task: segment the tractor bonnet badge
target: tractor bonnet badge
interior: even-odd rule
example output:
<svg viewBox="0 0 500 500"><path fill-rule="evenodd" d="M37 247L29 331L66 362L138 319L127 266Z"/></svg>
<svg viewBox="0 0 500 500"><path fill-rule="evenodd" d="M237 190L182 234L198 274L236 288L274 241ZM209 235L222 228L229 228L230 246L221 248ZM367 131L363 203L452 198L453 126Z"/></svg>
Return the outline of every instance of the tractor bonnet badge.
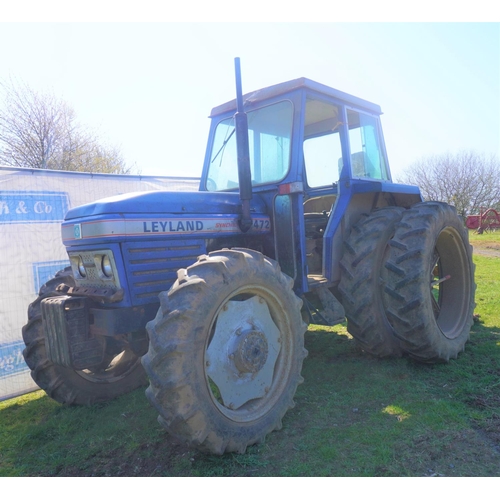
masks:
<svg viewBox="0 0 500 500"><path fill-rule="evenodd" d="M82 238L81 229L81 224L75 224L74 227L74 235L75 239L80 239Z"/></svg>

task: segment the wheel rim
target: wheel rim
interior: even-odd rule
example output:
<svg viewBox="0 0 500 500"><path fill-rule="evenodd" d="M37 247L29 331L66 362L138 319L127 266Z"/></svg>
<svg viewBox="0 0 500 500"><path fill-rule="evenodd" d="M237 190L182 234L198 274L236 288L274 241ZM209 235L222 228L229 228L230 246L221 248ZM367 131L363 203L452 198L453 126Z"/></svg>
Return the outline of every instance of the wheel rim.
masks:
<svg viewBox="0 0 500 500"><path fill-rule="evenodd" d="M140 365L140 358L128 348L116 355L110 356L105 363L101 367L76 371L78 375L87 380L93 383L99 383L106 384L113 383L128 377L128 375Z"/></svg>
<svg viewBox="0 0 500 500"><path fill-rule="evenodd" d="M430 285L430 298L435 320L443 335L449 339L453 339L459 336L464 326L468 315L471 290L472 285L466 249L458 232L454 228L448 227L439 234L431 260Z"/></svg>
<svg viewBox="0 0 500 500"><path fill-rule="evenodd" d="M205 375L211 398L218 410L228 418L237 422L249 422L261 417L270 410L281 396L286 385L291 363L291 339L284 333L290 330L287 316L282 303L276 295L267 289L255 286L241 288L236 291L221 304L210 327L210 334L205 351Z"/></svg>

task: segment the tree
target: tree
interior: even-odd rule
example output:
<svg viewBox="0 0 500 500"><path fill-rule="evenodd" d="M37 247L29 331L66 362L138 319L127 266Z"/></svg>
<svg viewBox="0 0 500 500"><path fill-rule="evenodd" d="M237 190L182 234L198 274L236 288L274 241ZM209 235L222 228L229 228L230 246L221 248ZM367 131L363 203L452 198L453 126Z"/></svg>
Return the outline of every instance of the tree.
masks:
<svg viewBox="0 0 500 500"><path fill-rule="evenodd" d="M481 209L496 207L500 204L500 162L496 156L487 157L474 151L462 151L455 154L448 153L426 157L415 162L403 173L402 182L419 186L425 200L443 201L455 206L459 214L464 218L468 215L480 213Z"/></svg>
<svg viewBox="0 0 500 500"><path fill-rule="evenodd" d="M4 105L0 112L0 164L18 167L80 171L100 173L130 173L132 169L127 167L119 150L101 143L95 133L82 127L77 121L75 112L67 103L50 93L39 93L25 84L12 81L8 83L0 82L0 88L3 92Z"/></svg>

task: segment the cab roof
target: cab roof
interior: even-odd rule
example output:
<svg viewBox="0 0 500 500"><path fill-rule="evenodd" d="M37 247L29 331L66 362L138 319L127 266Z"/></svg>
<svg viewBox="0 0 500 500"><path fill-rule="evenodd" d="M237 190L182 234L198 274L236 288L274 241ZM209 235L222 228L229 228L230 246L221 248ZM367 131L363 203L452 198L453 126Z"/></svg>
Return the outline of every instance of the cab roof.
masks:
<svg viewBox="0 0 500 500"><path fill-rule="evenodd" d="M306 78L302 77L297 79L291 80L248 93L243 96L244 105L249 103L253 105L263 101L301 89L314 91L335 99L340 101L345 104L364 109L375 114L382 114L380 106L373 103ZM210 115L212 117L232 111L236 111L236 98L230 101L213 108Z"/></svg>

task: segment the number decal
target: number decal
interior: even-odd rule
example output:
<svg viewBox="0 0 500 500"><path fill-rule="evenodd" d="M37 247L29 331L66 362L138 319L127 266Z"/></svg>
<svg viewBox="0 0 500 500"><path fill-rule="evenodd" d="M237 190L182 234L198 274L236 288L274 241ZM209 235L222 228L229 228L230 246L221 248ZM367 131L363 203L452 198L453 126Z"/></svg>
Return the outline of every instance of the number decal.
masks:
<svg viewBox="0 0 500 500"><path fill-rule="evenodd" d="M255 219L253 225L254 229L259 230L269 230L270 228L270 222L267 218L266 220L260 219Z"/></svg>

